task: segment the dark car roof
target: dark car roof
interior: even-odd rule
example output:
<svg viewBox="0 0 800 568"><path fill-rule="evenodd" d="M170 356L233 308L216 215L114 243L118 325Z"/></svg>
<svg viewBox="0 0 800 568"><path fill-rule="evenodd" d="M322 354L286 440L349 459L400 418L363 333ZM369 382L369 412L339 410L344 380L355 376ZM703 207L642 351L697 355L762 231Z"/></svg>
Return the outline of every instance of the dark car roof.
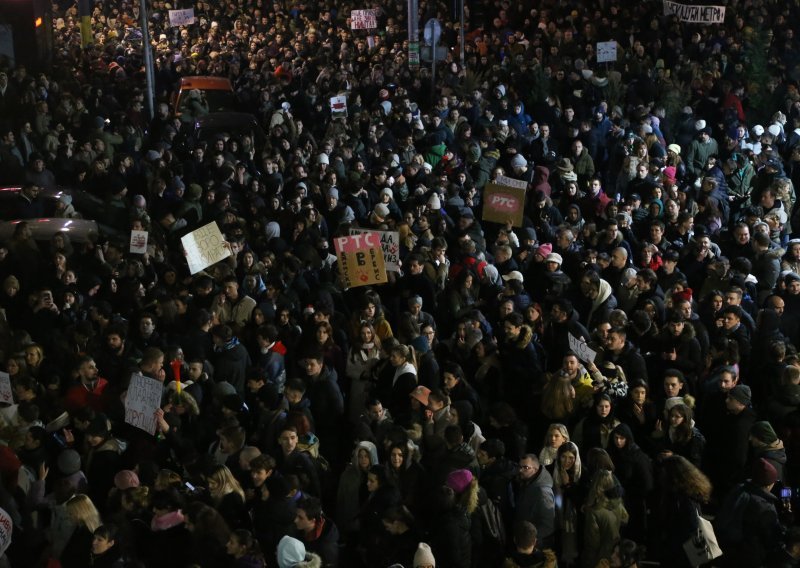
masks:
<svg viewBox="0 0 800 568"><path fill-rule="evenodd" d="M195 123L196 128L203 129L223 130L228 129L233 130L251 128L255 128L259 126L257 119L254 115L248 113L223 111L210 113L204 116L197 118Z"/></svg>

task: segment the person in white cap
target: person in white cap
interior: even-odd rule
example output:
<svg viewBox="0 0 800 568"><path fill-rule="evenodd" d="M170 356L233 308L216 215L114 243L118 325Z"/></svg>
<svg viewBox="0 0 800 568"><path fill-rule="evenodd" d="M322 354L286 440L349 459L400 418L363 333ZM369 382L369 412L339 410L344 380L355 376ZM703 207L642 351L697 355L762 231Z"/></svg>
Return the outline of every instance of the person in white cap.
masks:
<svg viewBox="0 0 800 568"><path fill-rule="evenodd" d="M421 542L419 544L413 560L413 568L436 568L436 560L432 552L431 548L427 543Z"/></svg>
<svg viewBox="0 0 800 568"><path fill-rule="evenodd" d="M697 121L703 123L703 127L698 129L698 134L689 147L686 159L687 170L695 176L702 176L706 165L708 161L709 156L719 154L719 147L717 141L711 137L711 129L705 125L705 121Z"/></svg>

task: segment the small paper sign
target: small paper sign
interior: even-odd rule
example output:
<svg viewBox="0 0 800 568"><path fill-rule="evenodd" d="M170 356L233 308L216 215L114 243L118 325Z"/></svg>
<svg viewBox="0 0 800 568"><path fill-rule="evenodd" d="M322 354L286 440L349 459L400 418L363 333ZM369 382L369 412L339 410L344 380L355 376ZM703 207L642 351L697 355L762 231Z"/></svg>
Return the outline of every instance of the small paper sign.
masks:
<svg viewBox="0 0 800 568"><path fill-rule="evenodd" d="M194 274L230 256L230 249L225 246L223 237L216 223L212 222L182 237L181 241L184 249L191 274Z"/></svg>
<svg viewBox="0 0 800 568"><path fill-rule="evenodd" d="M125 422L143 430L154 436L156 432L156 421L155 412L160 408L163 386L160 382L136 372L132 377L125 398Z"/></svg>
<svg viewBox="0 0 800 568"><path fill-rule="evenodd" d="M148 231L132 230L131 232L130 247L129 249L130 253L139 254L143 254L147 252L148 236Z"/></svg>
<svg viewBox="0 0 800 568"><path fill-rule="evenodd" d="M330 98L330 106L331 114L333 118L347 117L347 100L346 96L341 95L337 95Z"/></svg>
<svg viewBox="0 0 800 568"><path fill-rule="evenodd" d="M610 41L606 42L597 42L596 47L596 58L598 63L611 62L615 62L617 59L617 45L616 41Z"/></svg>
<svg viewBox="0 0 800 568"><path fill-rule="evenodd" d="M13 521L11 517L4 509L0 508L0 556L2 556L8 548L11 543L13 530Z"/></svg>
<svg viewBox="0 0 800 568"><path fill-rule="evenodd" d="M14 404L12 385L11 387L10 375L5 372L0 372L0 403L10 404Z"/></svg>
<svg viewBox="0 0 800 568"><path fill-rule="evenodd" d="M175 27L180 26L194 24L196 20L194 12L194 8L187 8L189 9L173 10L169 10L169 23L171 27Z"/></svg>
<svg viewBox="0 0 800 568"><path fill-rule="evenodd" d="M374 284L382 284L388 281L384 259L379 237L375 232L369 232L365 234L353 235L334 239L335 250L337 254L339 270L346 288L350 288Z"/></svg>
<svg viewBox="0 0 800 568"><path fill-rule="evenodd" d="M580 360L589 363L594 362L597 355L597 352L588 347L587 342L577 338L572 334L570 332L568 337L570 348Z"/></svg>

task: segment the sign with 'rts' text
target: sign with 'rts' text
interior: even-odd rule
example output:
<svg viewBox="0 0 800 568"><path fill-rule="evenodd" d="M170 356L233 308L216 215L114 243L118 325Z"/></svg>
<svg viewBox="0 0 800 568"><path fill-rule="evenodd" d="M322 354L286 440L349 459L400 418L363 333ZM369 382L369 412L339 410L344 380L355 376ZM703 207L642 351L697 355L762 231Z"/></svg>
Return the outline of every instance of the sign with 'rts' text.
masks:
<svg viewBox="0 0 800 568"><path fill-rule="evenodd" d="M372 231L362 234L334 238L334 246L337 254L339 270L345 287L349 288L375 284L382 284L388 282L385 263L379 235Z"/></svg>
<svg viewBox="0 0 800 568"><path fill-rule="evenodd" d="M494 183L488 183L484 189L483 220L503 224L511 221L512 225L516 227L521 227L523 223L525 199L525 189L501 185Z"/></svg>
<svg viewBox="0 0 800 568"><path fill-rule="evenodd" d="M136 372L131 378L130 384L125 397L125 422L143 430L154 436L156 432L156 412L160 407L163 389L162 383Z"/></svg>

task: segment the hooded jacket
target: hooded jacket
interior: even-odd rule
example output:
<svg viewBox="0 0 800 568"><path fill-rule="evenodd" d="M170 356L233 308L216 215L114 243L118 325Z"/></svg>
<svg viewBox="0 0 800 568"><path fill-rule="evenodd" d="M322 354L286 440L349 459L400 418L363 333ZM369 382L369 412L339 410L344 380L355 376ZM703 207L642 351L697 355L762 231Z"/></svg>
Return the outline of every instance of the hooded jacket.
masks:
<svg viewBox="0 0 800 568"><path fill-rule="evenodd" d="M363 488L365 490L366 472L359 469L358 454L362 449L366 450L370 459L370 466L378 464L378 458L377 449L374 443L367 441L360 441L353 450L352 459L340 477L337 495L337 523L344 533L355 531L359 529L358 515L361 508Z"/></svg>

